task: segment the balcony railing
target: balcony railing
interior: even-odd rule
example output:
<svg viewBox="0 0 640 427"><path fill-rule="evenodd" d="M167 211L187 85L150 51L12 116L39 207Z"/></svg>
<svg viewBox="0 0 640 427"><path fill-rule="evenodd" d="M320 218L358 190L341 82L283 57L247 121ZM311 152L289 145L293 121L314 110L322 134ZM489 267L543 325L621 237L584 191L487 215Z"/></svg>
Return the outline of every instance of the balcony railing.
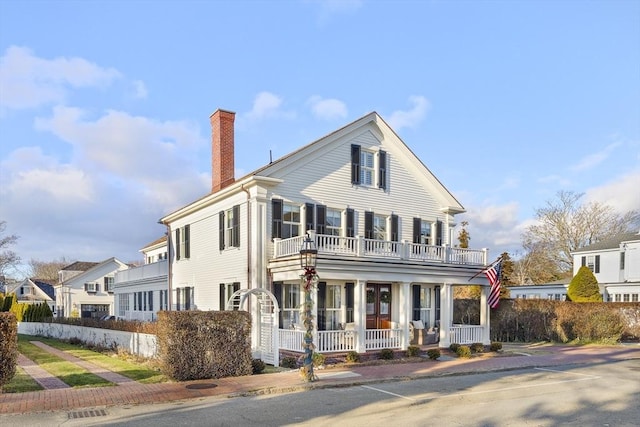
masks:
<svg viewBox="0 0 640 427"><path fill-rule="evenodd" d="M146 279L165 276L168 276L168 261L165 260L160 261L136 267L129 268L129 269L116 272L115 278L114 280L115 284L124 283Z"/></svg>
<svg viewBox="0 0 640 427"><path fill-rule="evenodd" d="M448 246L441 246L417 244L404 241L400 242L370 239L359 236L355 237L344 237L329 235L317 235L313 236L319 254L352 256L357 257L374 257L429 262L438 262L450 264L479 265L487 265L488 254L486 249L479 250L475 249L453 248ZM299 254L304 235L286 239L274 239L274 259Z"/></svg>

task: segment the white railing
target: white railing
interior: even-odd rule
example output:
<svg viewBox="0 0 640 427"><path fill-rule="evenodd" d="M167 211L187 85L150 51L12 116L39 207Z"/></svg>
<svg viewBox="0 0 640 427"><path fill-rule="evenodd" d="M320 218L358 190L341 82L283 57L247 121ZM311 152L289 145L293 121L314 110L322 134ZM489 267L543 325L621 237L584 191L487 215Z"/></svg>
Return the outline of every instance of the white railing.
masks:
<svg viewBox="0 0 640 427"><path fill-rule="evenodd" d="M488 252L485 248L482 250L418 244L405 241L400 242L370 239L366 239L360 236L354 237L344 237L329 235L319 235L314 235L316 246L319 254L336 255L343 255L357 257L367 257L390 258L415 261L434 262L473 265L487 265ZM303 241L303 235L287 239L274 239L274 259L287 256L298 255Z"/></svg>
<svg viewBox="0 0 640 427"><path fill-rule="evenodd" d="M316 351L321 353L328 352L343 352L355 350L356 340L356 331L338 330L333 330L331 331L318 331L318 341Z"/></svg>
<svg viewBox="0 0 640 427"><path fill-rule="evenodd" d="M402 329L369 329L365 331L365 350L372 350L400 348L401 346L401 341Z"/></svg>
<svg viewBox="0 0 640 427"><path fill-rule="evenodd" d="M156 262L136 267L134 267L124 270L116 272L114 280L115 284L124 283L145 279L164 276L168 276L168 261L166 260Z"/></svg>
<svg viewBox="0 0 640 427"><path fill-rule="evenodd" d="M450 329L450 342L460 344L467 344L483 342L483 326L463 325L453 325Z"/></svg>
<svg viewBox="0 0 640 427"><path fill-rule="evenodd" d="M280 349L299 352L303 352L303 346L304 334L306 332L292 329L279 329L278 332L279 345Z"/></svg>

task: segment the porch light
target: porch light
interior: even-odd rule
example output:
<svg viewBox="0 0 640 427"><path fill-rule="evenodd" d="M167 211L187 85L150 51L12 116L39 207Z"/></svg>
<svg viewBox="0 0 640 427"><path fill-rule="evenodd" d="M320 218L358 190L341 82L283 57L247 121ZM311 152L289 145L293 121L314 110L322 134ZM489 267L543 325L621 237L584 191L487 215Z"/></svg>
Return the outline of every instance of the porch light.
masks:
<svg viewBox="0 0 640 427"><path fill-rule="evenodd" d="M300 251L300 258L301 268L306 271L315 271L317 260L317 249L314 242L308 233L302 244Z"/></svg>

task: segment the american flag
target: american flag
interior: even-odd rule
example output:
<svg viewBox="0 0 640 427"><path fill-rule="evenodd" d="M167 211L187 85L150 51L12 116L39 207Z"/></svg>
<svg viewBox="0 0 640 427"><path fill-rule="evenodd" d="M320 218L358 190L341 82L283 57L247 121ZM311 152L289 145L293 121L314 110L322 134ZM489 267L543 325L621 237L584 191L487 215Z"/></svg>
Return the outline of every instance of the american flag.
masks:
<svg viewBox="0 0 640 427"><path fill-rule="evenodd" d="M488 303L489 307L493 309L497 308L499 302L500 292L501 263L501 259L495 263L484 271L484 272L488 279L491 286L490 294L488 299Z"/></svg>

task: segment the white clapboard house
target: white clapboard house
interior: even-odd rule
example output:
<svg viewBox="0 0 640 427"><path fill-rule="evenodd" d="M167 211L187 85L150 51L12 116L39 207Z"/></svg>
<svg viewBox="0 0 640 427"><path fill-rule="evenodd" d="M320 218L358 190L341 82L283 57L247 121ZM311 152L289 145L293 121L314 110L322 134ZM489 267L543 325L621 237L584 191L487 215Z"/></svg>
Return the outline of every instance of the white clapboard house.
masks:
<svg viewBox="0 0 640 427"><path fill-rule="evenodd" d="M489 317L486 302L488 285L483 273L469 281L490 262L486 249L463 249L454 247L455 216L465 209L378 114L373 112L241 178L234 178L234 112L218 110L210 117L212 128L212 191L208 194L160 219L167 228L169 255L169 303L173 310L221 310L242 307L253 312L253 348L266 361L279 350L302 351L301 304L302 300L299 253L304 237L310 235L318 250L317 271L319 278L313 297L317 330L313 338L318 352L351 351L364 352L383 348L404 349L410 344L412 320L421 320L425 330L437 334L441 348L453 342L489 342ZM456 325L452 323L452 285L483 285L480 325Z"/></svg>

